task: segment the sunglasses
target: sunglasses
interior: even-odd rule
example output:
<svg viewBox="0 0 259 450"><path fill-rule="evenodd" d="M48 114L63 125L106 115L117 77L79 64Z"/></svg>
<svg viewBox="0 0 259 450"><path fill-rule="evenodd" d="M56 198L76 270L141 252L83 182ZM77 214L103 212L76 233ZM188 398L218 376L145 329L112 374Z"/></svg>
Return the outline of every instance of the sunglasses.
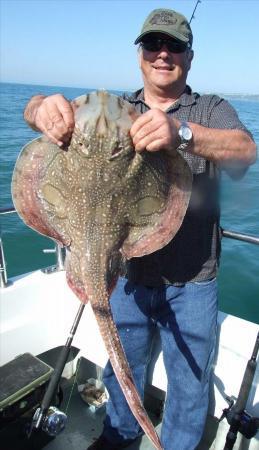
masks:
<svg viewBox="0 0 259 450"><path fill-rule="evenodd" d="M154 37L150 37L145 39L144 38L141 42L141 46L147 51L154 52L160 51L164 45L166 46L168 51L172 53L181 53L185 52L187 48L191 48L189 43L184 43L171 39L166 39Z"/></svg>

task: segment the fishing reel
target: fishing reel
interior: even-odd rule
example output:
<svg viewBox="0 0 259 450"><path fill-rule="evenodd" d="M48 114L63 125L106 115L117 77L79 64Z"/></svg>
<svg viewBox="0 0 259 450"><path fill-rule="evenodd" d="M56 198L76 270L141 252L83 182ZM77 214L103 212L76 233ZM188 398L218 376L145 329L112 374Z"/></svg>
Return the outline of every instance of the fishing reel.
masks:
<svg viewBox="0 0 259 450"><path fill-rule="evenodd" d="M224 409L221 418L218 420L220 421L224 418L226 418L229 425L234 425L236 432L240 432L245 438L250 439L254 437L257 433L259 429L259 417L254 417L245 410L239 413L236 413L235 408L235 402L233 397L226 397L226 401L229 403L229 407Z"/></svg>
<svg viewBox="0 0 259 450"><path fill-rule="evenodd" d="M50 406L46 412L43 411L42 408L38 408L35 412L33 417L28 435L29 438L34 428L37 430L42 429L48 436L54 437L64 430L67 422L67 415L61 411L56 407Z"/></svg>

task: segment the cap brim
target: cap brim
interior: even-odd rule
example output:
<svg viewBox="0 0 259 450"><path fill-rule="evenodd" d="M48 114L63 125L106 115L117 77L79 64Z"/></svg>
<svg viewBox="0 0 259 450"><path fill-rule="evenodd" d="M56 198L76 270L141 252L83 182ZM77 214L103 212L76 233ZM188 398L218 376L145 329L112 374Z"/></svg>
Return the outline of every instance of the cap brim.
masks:
<svg viewBox="0 0 259 450"><path fill-rule="evenodd" d="M189 41L190 40L186 37L176 32L174 34L166 32L160 29L161 30L153 30L147 31L138 36L138 37L134 42L135 45L141 42L142 38L147 35L150 34L160 33L163 34L167 35L179 41L184 43L188 43Z"/></svg>

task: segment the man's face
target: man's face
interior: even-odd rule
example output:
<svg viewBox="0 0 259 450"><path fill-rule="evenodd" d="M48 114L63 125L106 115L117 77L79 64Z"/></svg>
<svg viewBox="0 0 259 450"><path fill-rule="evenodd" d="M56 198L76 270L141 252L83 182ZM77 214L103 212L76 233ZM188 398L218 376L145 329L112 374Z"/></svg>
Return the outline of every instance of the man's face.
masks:
<svg viewBox="0 0 259 450"><path fill-rule="evenodd" d="M139 61L143 76L145 87L151 87L151 86L165 90L176 88L180 89L185 87L187 75L190 68L193 55L193 51L187 48L186 50L180 53L170 52L165 44L159 51L151 51L147 50L141 46L139 53ZM152 36L157 38L168 39L168 36L160 33L153 33Z"/></svg>

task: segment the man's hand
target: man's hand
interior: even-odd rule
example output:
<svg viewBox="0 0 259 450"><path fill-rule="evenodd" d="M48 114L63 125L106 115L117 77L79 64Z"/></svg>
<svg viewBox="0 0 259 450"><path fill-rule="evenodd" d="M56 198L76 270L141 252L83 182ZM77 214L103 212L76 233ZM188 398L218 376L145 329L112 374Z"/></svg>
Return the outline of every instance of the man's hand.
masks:
<svg viewBox="0 0 259 450"><path fill-rule="evenodd" d="M55 94L47 97L41 96L36 96L31 99L24 111L24 118L32 128L45 134L51 141L60 146L61 146L69 142L74 128L74 112L71 103L66 98L59 94Z"/></svg>
<svg viewBox="0 0 259 450"><path fill-rule="evenodd" d="M175 150L180 144L180 139L178 135L178 129L181 123L176 119L174 119L159 109L154 108L141 115L134 123L131 128L130 132L135 148L135 150L140 152L144 150L152 151L156 151L164 149L167 150Z"/></svg>

